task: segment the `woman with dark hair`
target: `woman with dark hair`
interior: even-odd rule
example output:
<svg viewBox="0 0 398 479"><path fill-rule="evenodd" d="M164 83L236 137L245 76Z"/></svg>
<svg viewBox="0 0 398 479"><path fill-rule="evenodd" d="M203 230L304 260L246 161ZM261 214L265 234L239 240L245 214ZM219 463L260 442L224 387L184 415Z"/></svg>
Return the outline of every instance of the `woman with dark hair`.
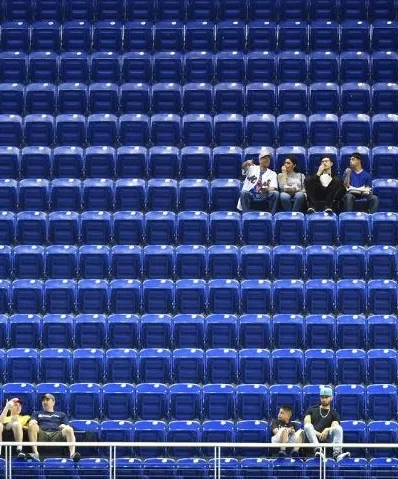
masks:
<svg viewBox="0 0 398 479"><path fill-rule="evenodd" d="M303 211L306 199L305 195L304 182L305 178L303 174L296 171L297 165L297 161L294 156L287 156L281 168L281 173L278 174L278 179L280 194L280 200L283 210L297 212Z"/></svg>

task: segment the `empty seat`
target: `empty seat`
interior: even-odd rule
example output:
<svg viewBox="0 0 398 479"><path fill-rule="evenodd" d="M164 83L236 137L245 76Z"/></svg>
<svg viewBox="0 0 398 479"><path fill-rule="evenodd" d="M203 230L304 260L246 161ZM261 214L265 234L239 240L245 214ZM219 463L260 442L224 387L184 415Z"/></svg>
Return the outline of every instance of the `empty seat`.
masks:
<svg viewBox="0 0 398 479"><path fill-rule="evenodd" d="M19 51L14 51L10 52L2 52L0 55L0 78L1 82L19 83L23 83L27 80L28 68L28 57L26 54Z"/></svg>
<svg viewBox="0 0 398 479"><path fill-rule="evenodd" d="M153 48L153 27L152 23L148 17L147 21L139 21L138 19L134 19L125 23L124 27L123 48L125 52L138 51L151 51Z"/></svg>
<svg viewBox="0 0 398 479"><path fill-rule="evenodd" d="M230 212L223 212L215 212L210 214L210 237L213 244L223 244L230 245L239 243L241 227L240 217L238 213L229 211Z"/></svg>
<svg viewBox="0 0 398 479"><path fill-rule="evenodd" d="M241 254L241 276L245 279L254 279L269 278L271 271L271 252L269 248L265 246L248 245L242 247L240 252Z"/></svg>
<svg viewBox="0 0 398 479"><path fill-rule="evenodd" d="M154 47L156 51L182 51L184 43L184 25L180 22L176 21L176 19L171 20L165 20L157 22L154 27Z"/></svg>
<svg viewBox="0 0 398 479"><path fill-rule="evenodd" d="M217 54L215 58L215 71L216 77L218 82L243 82L246 77L246 72L244 55L237 51L225 51Z"/></svg>
<svg viewBox="0 0 398 479"><path fill-rule="evenodd" d="M268 389L265 385L259 384L241 384L236 387L236 399L237 419L250 420L260 418L264 418L268 417L269 400L268 393Z"/></svg>
<svg viewBox="0 0 398 479"><path fill-rule="evenodd" d="M343 315L345 314L337 316L336 327L336 332L337 346L340 348L360 348L366 341L366 326L364 316L355 314L353 315Z"/></svg>
<svg viewBox="0 0 398 479"><path fill-rule="evenodd" d="M215 72L214 56L211 52L203 51L197 52L190 52L185 55L184 60L184 71L185 77L187 82L202 82L209 83L213 81Z"/></svg>
<svg viewBox="0 0 398 479"><path fill-rule="evenodd" d="M208 316L205 323L205 341L209 348L237 348L237 338L238 334L237 329L237 320L236 316L225 314L226 315L214 314ZM220 381L223 382L230 382L228 381Z"/></svg>
<svg viewBox="0 0 398 479"><path fill-rule="evenodd" d="M40 279L44 277L44 248L36 245L31 245L21 246L23 245L14 247L14 253L13 257L14 263L14 272L16 277L20 279Z"/></svg>
<svg viewBox="0 0 398 479"><path fill-rule="evenodd" d="M153 59L153 77L154 81L159 82L167 82L180 83L182 78L183 70L183 58L181 54L175 51L168 52L159 52L154 54ZM129 78L129 81L135 81L133 80Z"/></svg>
<svg viewBox="0 0 398 479"><path fill-rule="evenodd" d="M306 55L299 51L294 51L292 52L281 52L278 56L278 77L281 82L301 82L305 83L307 79L307 66Z"/></svg>
<svg viewBox="0 0 398 479"><path fill-rule="evenodd" d="M201 245L196 245L192 246L188 245L179 245L175 251L176 256L175 259L175 269L177 277L182 279L197 278L204 279L206 273L207 263L207 252L205 247Z"/></svg>
<svg viewBox="0 0 398 479"><path fill-rule="evenodd" d="M140 382L163 383L169 383L171 378L171 352L162 348L156 349L147 348L140 351L138 359L139 361L139 368L138 373ZM165 416L165 412L161 413L155 413L153 412L151 417L158 419ZM144 411L138 410L138 417L142 417ZM154 389L152 386L152 394Z"/></svg>
<svg viewBox="0 0 398 479"><path fill-rule="evenodd" d="M22 212L17 215L16 228L16 235L17 241L21 244L45 244L47 237L47 216L45 213L37 211L31 212Z"/></svg>
<svg viewBox="0 0 398 479"><path fill-rule="evenodd" d="M316 245L307 247L306 252L306 268L307 274L310 279L333 279L335 272L335 259L334 248L330 246L324 245L321 246Z"/></svg>
<svg viewBox="0 0 398 479"><path fill-rule="evenodd" d="M97 82L103 82L118 83L120 76L120 65L119 58L117 53L112 51L108 51L106 52L102 52L94 53L91 57L91 63L90 72L92 81Z"/></svg>
<svg viewBox="0 0 398 479"><path fill-rule="evenodd" d="M308 131L307 120L305 116L297 113L298 114L283 114L278 116L277 121L279 144L282 146L305 146L307 142L307 137Z"/></svg>
<svg viewBox="0 0 398 479"><path fill-rule="evenodd" d="M365 277L366 269L366 253L364 247L353 245L354 246L348 245L337 248L336 253L336 258L337 274L340 279L355 279L353 278L361 279Z"/></svg>
<svg viewBox="0 0 398 479"><path fill-rule="evenodd" d="M61 37L60 24L52 19L48 21L37 21L32 24L31 35L31 47L33 51L48 51L59 52L60 48L61 41Z"/></svg>
<svg viewBox="0 0 398 479"><path fill-rule="evenodd" d="M115 52L120 52L122 48L122 26L119 22L115 21L116 17L112 17L108 20L98 19L99 21L94 24L93 33L93 41L92 45L94 50L98 51Z"/></svg>
<svg viewBox="0 0 398 479"><path fill-rule="evenodd" d="M2 24L2 36L1 43L3 51L17 51L28 52L30 48L30 43L31 32L30 23L23 18L18 21L4 21Z"/></svg>
<svg viewBox="0 0 398 479"><path fill-rule="evenodd" d="M234 401L234 389L232 385L228 384L208 384L203 387L203 400L204 418L212 420L220 420L224 421L233 418L235 414ZM206 440L205 422L203 425L203 440Z"/></svg>
<svg viewBox="0 0 398 479"><path fill-rule="evenodd" d="M243 242L247 244L271 244L273 235L273 218L271 214L267 212L247 212L242 215L242 224Z"/></svg>
<svg viewBox="0 0 398 479"><path fill-rule="evenodd" d="M273 272L276 279L300 279L304 270L304 251L302 247L294 246L281 245L275 247L273 250Z"/></svg>
<svg viewBox="0 0 398 479"><path fill-rule="evenodd" d="M73 354L73 376L75 381L88 383L96 381L100 382L104 375L104 352L95 348L91 349L76 349Z"/></svg>
<svg viewBox="0 0 398 479"><path fill-rule="evenodd" d="M312 17L312 21L309 28L309 46L312 51L323 51L338 52L340 47L339 28L335 18L331 17L317 18Z"/></svg>
<svg viewBox="0 0 398 479"><path fill-rule="evenodd" d="M176 282L176 309L177 313L203 314L206 310L207 300L207 286L205 281L197 279L182 279Z"/></svg>
<svg viewBox="0 0 398 479"><path fill-rule="evenodd" d="M16 314L9 317L9 335L11 347L22 348L34 348L38 347L38 341L41 333L40 328L39 315Z"/></svg>
<svg viewBox="0 0 398 479"><path fill-rule="evenodd" d="M98 384L88 383L75 383L70 386L70 416L75 419L83 419L85 420L97 418L99 409L102 404L101 392L101 388Z"/></svg>
<svg viewBox="0 0 398 479"><path fill-rule="evenodd" d="M111 393L108 397L107 410L106 416L109 417L109 414L114 414L114 418L118 418L117 414L119 414L118 408L122 406L126 410L131 411L133 399L132 388L125 385L127 383L136 382L137 374L137 355L136 351L130 348L114 348L106 351L106 374L107 380L122 383L118 387L122 388L126 387L125 392L126 396L124 404L119 406L118 401L113 401L115 396ZM128 416L129 417L134 416L131 412ZM116 322L112 322L113 326L115 326ZM111 319L116 319L114 315ZM134 324L132 320L130 324ZM121 394L124 390L120 390ZM118 394L116 391L116 398Z"/></svg>
<svg viewBox="0 0 398 479"><path fill-rule="evenodd" d="M370 279L394 279L395 277L397 264L396 259L396 252L394 248L390 246L386 245L375 245L368 248L367 253L367 258L368 274Z"/></svg>
<svg viewBox="0 0 398 479"><path fill-rule="evenodd" d="M109 284L110 304L110 309L112 313L120 314L133 313L139 312L141 305L141 284L138 280L130 279L115 279Z"/></svg>
<svg viewBox="0 0 398 479"><path fill-rule="evenodd" d="M331 51L321 51L317 52L309 53L308 62L308 77L311 82L330 82L337 83L339 78L339 59L337 55Z"/></svg>
<svg viewBox="0 0 398 479"><path fill-rule="evenodd" d="M2 179L0 182L0 197L3 210L16 211L18 204L18 185L17 181L9 179Z"/></svg>
<svg viewBox="0 0 398 479"><path fill-rule="evenodd" d="M111 237L112 231L111 217L110 213L102 211L98 211L96 212L88 212L82 213L80 220L82 240L83 244L105 244L109 242Z"/></svg>
<svg viewBox="0 0 398 479"><path fill-rule="evenodd" d="M380 384L386 385L395 382L391 379L395 377L397 368L396 354L394 350L384 349L372 349L368 351L367 358L368 372L369 380L373 385ZM388 407L389 415L374 408L377 403L373 403L372 415L370 417L375 420L396 418L395 410ZM393 395L395 391L390 389L389 393ZM383 393L383 390L378 392Z"/></svg>
<svg viewBox="0 0 398 479"><path fill-rule="evenodd" d="M139 442L153 442L166 441L166 424L162 421L140 420L135 422L133 433L133 437L134 441ZM156 456L163 455L164 448L157 447L144 447L142 448L135 448L136 452L142 457L151 457Z"/></svg>
<svg viewBox="0 0 398 479"><path fill-rule="evenodd" d="M298 21L294 21L290 20L280 22L279 27L278 46L281 51L306 51L308 46L308 27L306 23Z"/></svg>
<svg viewBox="0 0 398 479"><path fill-rule="evenodd" d="M152 61L150 53L143 51L136 52L130 52L123 55L121 59L122 78L124 82L138 82L149 83L152 79Z"/></svg>
<svg viewBox="0 0 398 479"><path fill-rule="evenodd" d="M276 280L273 285L273 295L274 309L276 313L300 314L304 307L304 286L302 281L296 280Z"/></svg>
<svg viewBox="0 0 398 479"><path fill-rule="evenodd" d="M114 189L112 180L103 178L101 179L88 179L83 182L82 187L82 205L84 210L92 210L113 211L113 205Z"/></svg>
<svg viewBox="0 0 398 479"><path fill-rule="evenodd" d="M275 227L275 240L277 244L285 244L283 245L297 244L297 245L301 244L304 236L305 227L304 222L304 217L303 213L295 212L281 212L274 215Z"/></svg>
<svg viewBox="0 0 398 479"><path fill-rule="evenodd" d="M272 83L275 81L277 74L277 62L275 56L269 51L258 51L254 52L247 53L247 80L250 82L268 82Z"/></svg>
<svg viewBox="0 0 398 479"><path fill-rule="evenodd" d="M341 280L337 282L337 311L346 314L360 314L366 311L366 305L365 298L366 294L364 281L355 279L351 280L345 279L347 280Z"/></svg>
<svg viewBox="0 0 398 479"><path fill-rule="evenodd" d="M398 57L396 53L392 51L380 51L372 54L371 61L373 80L375 82L396 82L397 76L396 68L398 61Z"/></svg>
<svg viewBox="0 0 398 479"><path fill-rule="evenodd" d="M179 348L173 351L173 372L175 381L183 383L188 383L184 386L183 384L172 386L171 396L171 418L188 419L193 419L201 416L201 392L198 386L193 385L204 381L205 356L202 350L194 348ZM179 389L184 395L179 398L177 392ZM193 404L187 401L191 399L195 400ZM182 406L179 410L177 406ZM172 397L174 391L175 397Z"/></svg>
<svg viewBox="0 0 398 479"><path fill-rule="evenodd" d="M354 213L347 212L349 213L344 213L340 216L339 227L340 240L341 244L364 245L368 243L369 239L369 217L366 213L358 212L352 212Z"/></svg>
<svg viewBox="0 0 398 479"><path fill-rule="evenodd" d="M65 245L54 245L46 248L45 257L45 261L46 273L50 279L73 279L77 274L77 249L75 246Z"/></svg>
<svg viewBox="0 0 398 479"><path fill-rule="evenodd" d="M186 51L214 51L214 42L215 38L214 25L208 17L200 20L190 17L193 21L186 22L185 39L185 47Z"/></svg>
<svg viewBox="0 0 398 479"><path fill-rule="evenodd" d="M72 245L77 243L80 235L80 229L79 214L71 211L67 211L65 212L54 212L49 215L48 220L48 239L51 244L61 244Z"/></svg>
<svg viewBox="0 0 398 479"><path fill-rule="evenodd" d="M20 163L20 152L19 148L15 147L8 146L0 146L0 177L4 179L16 179L19 177Z"/></svg>
<svg viewBox="0 0 398 479"><path fill-rule="evenodd" d="M325 146L338 144L339 138L339 129L338 118L336 115L329 113L323 114L314 114L310 116L308 124L309 128L309 141L312 146Z"/></svg>
<svg viewBox="0 0 398 479"><path fill-rule="evenodd" d="M79 20L67 21L63 23L62 34L62 46L65 51L85 51L89 52L91 49L91 26L89 22L83 19Z"/></svg>
<svg viewBox="0 0 398 479"><path fill-rule="evenodd" d="M335 401L336 407L340 412L340 416L342 420L359 420L365 417L365 389L363 386L354 384L350 385L341 384L336 386L335 391Z"/></svg>
<svg viewBox="0 0 398 479"><path fill-rule="evenodd" d="M265 144L274 145L276 138L276 121L274 116L270 114L251 114L246 117L245 123L247 144L253 147L258 146Z"/></svg>
<svg viewBox="0 0 398 479"><path fill-rule="evenodd" d="M373 174L375 178L379 178L384 179L393 178L397 176L398 159L396 155L397 155L398 151L395 146L377 146L372 149L373 165Z"/></svg>
<svg viewBox="0 0 398 479"><path fill-rule="evenodd" d="M312 114L316 114L320 113L325 114L337 114L339 110L340 104L340 94L338 86L336 83L327 82L325 83L320 82L316 83L312 83L309 88L309 109Z"/></svg>
<svg viewBox="0 0 398 479"><path fill-rule="evenodd" d="M55 125L56 129L56 140L59 146L83 146L86 140L86 121L84 115L74 114L61 114L56 117L56 121Z"/></svg>
<svg viewBox="0 0 398 479"><path fill-rule="evenodd" d="M381 179L379 180L374 180L372 184L374 193L378 197L380 201L380 205L379 209L382 211L397 211L397 189L396 191L397 185L396 180L392 179L385 180Z"/></svg>
<svg viewBox="0 0 398 479"><path fill-rule="evenodd" d="M7 351L7 363L5 376L7 382L12 382L33 383L37 377L38 371L38 354L36 350L27 348L12 348Z"/></svg>

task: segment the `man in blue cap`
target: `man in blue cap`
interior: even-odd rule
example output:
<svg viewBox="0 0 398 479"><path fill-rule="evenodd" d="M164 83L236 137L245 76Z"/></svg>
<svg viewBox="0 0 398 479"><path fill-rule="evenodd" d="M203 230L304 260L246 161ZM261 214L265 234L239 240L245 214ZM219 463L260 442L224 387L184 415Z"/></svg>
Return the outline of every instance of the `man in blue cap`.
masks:
<svg viewBox="0 0 398 479"><path fill-rule="evenodd" d="M320 387L320 404L307 409L304 420L304 432L308 442L317 444L324 442L339 444L343 443L343 430L340 424L340 415L330 406L333 399L333 392L331 387ZM337 446L333 448L333 458L338 461L350 456L349 452L343 453L341 447ZM318 447L315 452L318 454L322 451Z"/></svg>

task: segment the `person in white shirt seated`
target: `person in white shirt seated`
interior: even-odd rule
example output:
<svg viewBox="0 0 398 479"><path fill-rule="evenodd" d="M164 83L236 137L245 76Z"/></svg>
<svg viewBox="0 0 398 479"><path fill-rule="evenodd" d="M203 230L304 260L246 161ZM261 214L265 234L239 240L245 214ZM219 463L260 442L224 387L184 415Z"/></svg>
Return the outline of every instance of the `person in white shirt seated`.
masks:
<svg viewBox="0 0 398 479"><path fill-rule="evenodd" d="M237 207L238 210L244 212L250 211L253 203L261 204L261 207L274 215L277 211L279 202L279 198L277 174L269 168L271 157L270 153L268 149L261 149L259 156L259 165L257 165L251 160L244 162L242 166L244 173L246 177L242 189Z"/></svg>
<svg viewBox="0 0 398 479"><path fill-rule="evenodd" d="M316 204L319 200L324 202L324 212L331 214L338 211L339 203L345 192L344 184L341 178L337 176L333 176L332 172L333 162L331 158L326 156L322 158L316 174L305 179L305 188L307 196L307 213L313 213L316 209Z"/></svg>
<svg viewBox="0 0 398 479"><path fill-rule="evenodd" d="M281 173L278 174L278 179L280 194L280 200L282 208L285 211L299 212L303 211L306 199L304 186L305 176L301 173L296 171L297 167L297 162L293 155L285 158L284 162L281 168Z"/></svg>

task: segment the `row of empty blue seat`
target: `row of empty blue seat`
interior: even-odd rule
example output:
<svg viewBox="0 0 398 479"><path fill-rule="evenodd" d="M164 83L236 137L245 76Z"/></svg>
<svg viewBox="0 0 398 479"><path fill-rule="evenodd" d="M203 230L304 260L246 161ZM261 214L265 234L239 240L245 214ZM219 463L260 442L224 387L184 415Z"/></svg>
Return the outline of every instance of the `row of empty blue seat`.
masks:
<svg viewBox="0 0 398 479"><path fill-rule="evenodd" d="M260 352L266 349L278 348L309 349L316 355L316 347L326 358L333 349L361 349L377 350L382 348L386 358L396 348L398 336L397 317L390 315L371 315L367 318L361 315L340 315L336 318L331 315L309 315L305 317L298 315L275 314L271 319L268 315L249 314L240 316L210 314L206 319L200 315L179 314L173 317L165 314L145 314L140 317L130 314L95 315L85 314L76 316L49 314L43 316L30 314L15 314L11 316L0 315L0 347L37 348L41 346L45 348L116 348L119 356L134 357L135 353L131 348L176 348L175 355L179 351L180 357L199 358L203 356L202 349L209 348L225 348L238 349L257 348ZM131 369L126 367L127 375Z"/></svg>
<svg viewBox="0 0 398 479"><path fill-rule="evenodd" d="M1 375L6 382L23 382L32 383L40 381L46 382L77 383L102 383L112 381L132 383L170 383L207 384L203 391L206 400L206 393L225 393L232 398L233 388L224 384L369 384L378 387L383 393L383 386L393 402L387 412L383 410L373 413L372 418L389 420L397 417L397 388L390 386L397 383L398 356L394 350L374 349L367 352L360 349L325 350L311 349L304 352L298 349L276 349L271 352L263 349L244 349L240 351L224 348L213 348L204 352L198 349L178 349L173 351L159 348L142 349L138 353L130 349L109 349L106 353L101 349L77 349L73 351L61 349L42 349L39 353L36 349L16 348L5 351L1 350L0 365ZM235 415L228 416L224 413L217 417L217 409L204 415L208 419L229 419ZM138 415L146 419L161 419L164 415L148 416ZM252 419L262 419L262 414L252 415ZM160 386L152 386L151 394L156 394L156 389ZM191 419L202 415L199 409L194 417L185 417ZM126 415L120 415L119 419L127 419ZM198 395L199 387L193 390ZM265 394L263 389L257 394ZM125 393L132 393L132 388ZM118 419L116 414L112 419Z"/></svg>
<svg viewBox="0 0 398 479"><path fill-rule="evenodd" d="M88 51L104 51L125 52L145 50L150 51L183 51L204 50L209 51L224 50L253 51L257 50L346 51L352 50L357 51L393 51L397 49L397 40L398 24L391 20L376 20L373 24L360 20L346 20L340 24L335 21L318 20L310 23L294 20L275 22L257 20L247 23L241 20L227 20L216 23L209 21L190 21L185 24L180 21L170 20L153 23L149 21L131 21L124 24L118 21L102 21L92 24L87 21L73 21L60 24L55 21L21 22L5 22L0 26L1 35L0 48L4 51Z"/></svg>
<svg viewBox="0 0 398 479"><path fill-rule="evenodd" d="M1 3L2 17L11 20L61 20L101 20L142 19L147 20L155 18L162 20L204 19L281 19L329 19L361 19L372 18L392 19L397 17L395 0L380 0L359 2L355 0L343 0L330 4L321 0L307 0L299 2L292 0L281 0L270 2L266 2L259 0L244 0L240 1L212 0L199 1L195 0L152 0L148 1L136 0L89 0L77 1L57 0L53 1L43 0L36 0L32 8L29 0L8 0Z"/></svg>
<svg viewBox="0 0 398 479"><path fill-rule="evenodd" d="M277 280L272 283L267 280L245 280L241 282L233 279L213 279L208 282L198 279L189 279L179 280L175 283L169 279L147 279L142 284L139 280L127 279L116 279L109 283L102 279L60 280L54 279L45 281L20 279L13 282L6 280L0 280L0 313L16 312L30 314L43 312L65 314L77 312L95 314L110 312L115 313L149 313L164 314L176 312L193 314L212 313L228 314L245 313L265 314L271 311L278 313L300 314L304 312L320 314L340 313L345 314L359 314L368 312L374 314L395 314L397 307L397 282L392 280L372 280L367 283L359 279L343 279L336 282L329 280L309 280L305 283L301 280Z"/></svg>
<svg viewBox="0 0 398 479"><path fill-rule="evenodd" d="M249 212L242 215L236 212L215 211L209 215L202 211L187 211L177 214L167 211L151 211L145 214L135 211L121 211L113 214L103 211L90 211L82 213L57 211L49 214L37 211L26 211L17 214L3 210L0 214L0 238L2 246L17 243L24 245L44 245L48 243L62 245L74 245L79 243L93 245L106 245L112 242L123 245L139 245L143 243L158 245L171 245L175 244L198 245L216 244L223 245L251 244L258 245L278 244L291 245L298 244L333 245L338 242L342 245L396 245L397 231L397 215L393 213L376 213L372 215L360 212L343 213L338 217L324 213L318 213L306 216L302 213L279 212L273 217L269 212ZM398 189L396 183L385 189L384 194L393 193L395 206Z"/></svg>
<svg viewBox="0 0 398 479"><path fill-rule="evenodd" d="M238 51L224 51L216 54L206 51L194 51L184 55L178 52L159 52L154 54L144 51L131 52L121 55L115 52L98 52L91 55L84 52L66 52L59 55L51 51L36 52L28 54L18 51L0 52L0 81L13 83L40 82L52 83L61 82L106 82L115 83L142 82L146 83L157 82L248 82L364 82L368 83L383 82L397 82L397 74L398 55L394 51L378 52L371 54L359 51L350 51L338 54L329 51L307 54L300 51L288 51L277 54L271 51L257 51L246 54Z"/></svg>
<svg viewBox="0 0 398 479"><path fill-rule="evenodd" d="M101 418L125 420L133 418L157 421L164 419L195 420L211 418L216 421L228 421L232 419L261 420L259 429L268 428L264 418L275 418L281 405L287 405L293 408L293 418L300 420L309 406L319 404L319 385L309 385L301 387L297 385L273 385L268 387L254 384L243 384L235 387L229 384L211 384L201 387L196 384L174 384L168 387L158 383L144 383L136 386L126 383L109 383L102 386L95 383L77 383L67 386L61 383L42 383L35 386L29 383L7 383L2 386L2 395L7 398L12 394L17 395L24 401L24 412L28 413L35 409L42 394L51 392L56 398L59 410L68 412L71 418L79 420L91 420ZM391 385L370 385L366 388L361 385L350 385L343 384L335 386L335 407L343 420L364 420L391 421L397 418L396 386ZM218 424L220 428L232 432L235 425L231 422ZM392 421L389 428L396 434L398 428ZM359 429L365 432L366 426L362 422ZM195 423L193 429L197 430L201 427ZM216 442L229 442L222 438ZM164 423L158 426L165 431Z"/></svg>
<svg viewBox="0 0 398 479"><path fill-rule="evenodd" d="M14 461L12 465L13 476L17 478L24 477L28 474L33 479L40 478L49 479L55 475L67 475L67 479L90 478L93 474L100 479L108 479L110 470L117 472L119 477L150 478L155 478L160 476L165 479L188 478L207 479L214 476L215 459L206 460L202 458L183 458L175 460L162 457L150 457L146 459L118 457L110 463L106 458L83 458L77 466L69 459L47 458L41 464L37 462L30 463ZM247 479L255 477L260 477L264 479L282 478L292 474L299 479L316 479L319 475L320 464L318 458L314 458L304 461L300 459L290 459L246 458L239 460L234 457L222 457L219 462L221 475L230 479ZM356 458L347 458L337 463L331 459L326 459L325 466L328 474L337 474L341 478L348 478L354 475L359 479L366 479L370 477L382 477L386 474L393 477L398 466L397 459L393 457L375 457L368 462L363 453ZM5 461L1 459L0 470L5 469ZM250 449L254 457L260 449ZM104 431L103 437L112 436L109 431ZM371 435L372 439L379 432L375 430ZM172 448L176 453L184 448ZM387 454L393 454L392 450L388 450ZM187 449L188 456L193 454ZM386 437L394 436L386 433ZM383 454L381 448L378 455Z"/></svg>
<svg viewBox="0 0 398 479"><path fill-rule="evenodd" d="M150 144L158 146L261 146L265 144L272 146L348 146L352 145L371 146L393 146L397 144L398 134L398 114L377 114L372 117L365 114L345 114L339 117L333 114L315 114L308 117L303 114L283 114L276 117L270 114L252 114L245 116L238 114L218 114L213 117L208 114L189 114L181 116L176 114L155 114L150 117L142 114L126 114L119 116L106 113L86 116L78 114L63 114L55 116L44 114L32 114L23 118L18 115L0 114L0 145L20 147L23 143L29 146L129 146L133 145L146 146Z"/></svg>
<svg viewBox="0 0 398 479"><path fill-rule="evenodd" d="M0 84L0 114L49 114L62 113L90 114L106 113L117 114L182 113L204 113L208 114L231 113L281 113L327 113L331 114L362 113L396 113L398 101L398 86L394 83L376 83L372 86L366 83L344 83L340 86L335 83L312 83L309 87L302 83L282 83L278 86L270 83L249 83L245 86L240 83L233 83L220 82L213 87L210 83L188 83L183 86L175 83L157 83L152 86L142 83L125 83L121 85L105 83L94 83L89 86L85 84L64 83L57 86L52 84L40 83L33 83L25 87L21 84L9 83Z"/></svg>
<svg viewBox="0 0 398 479"><path fill-rule="evenodd" d="M142 178L177 178L195 180L242 178L242 163L247 160L255 160L258 156L260 147L249 147L245 149L238 147L230 146L211 148L203 146L178 148L174 147L154 147L147 149L141 146L126 146L115 149L108 146L83 148L70 146L51 149L43 146L20 148L0 145L0 179L17 179L21 178L39 179L62 178L69 180L75 178L116 178L132 180L139 186ZM349 159L354 152L360 152L363 168L376 178L388 179L398 177L398 146L381 146L370 149L364 146L352 145L338 149L334 147L312 147L308 149L296 146L290 147L269 148L271 156L270 168L279 172L284 161L290 154L295 156L300 172L314 174L322 156L329 156L334 163L334 170L341 175L349 165ZM180 183L180 189L186 184L190 186L204 187L208 183L201 181ZM196 205L191 202L189 209L202 209Z"/></svg>
<svg viewBox="0 0 398 479"><path fill-rule="evenodd" d="M368 248L354 245L345 245L338 247L313 245L309 247L281 245L273 247L250 245L240 247L228 245L214 245L207 248L202 245L183 245L176 247L169 245L149 245L145 247L130 245L118 245L110 247L104 245L58 246L21 245L13 248L6 245L0 245L0 279L7 279L11 277L22 279L73 279L78 277L85 279L104 279L108 278L121 279L166 279L176 277L180 279L300 279L305 278L317 280L328 279L347 279L394 280L397 274L398 256L395 246L375 245Z"/></svg>

